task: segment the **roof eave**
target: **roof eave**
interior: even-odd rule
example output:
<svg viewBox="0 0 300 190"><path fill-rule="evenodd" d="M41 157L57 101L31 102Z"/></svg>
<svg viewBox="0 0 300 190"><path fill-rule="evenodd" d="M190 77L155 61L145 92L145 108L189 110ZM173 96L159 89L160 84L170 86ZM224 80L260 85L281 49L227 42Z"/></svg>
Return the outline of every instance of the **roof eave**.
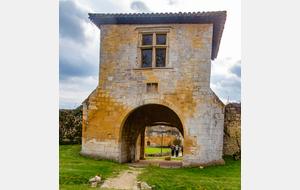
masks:
<svg viewBox="0 0 300 190"><path fill-rule="evenodd" d="M211 61L218 57L217 56L219 49L219 47L221 40L227 15L227 11L220 11L216 12L206 12L180 13L182 12L176 13L151 13L144 14L146 13L138 14L134 13L134 14L128 13L130 14L113 14L93 13L89 13L89 19L100 29L100 25L115 24L181 24L192 23L196 24L213 23L213 31L212 48Z"/></svg>

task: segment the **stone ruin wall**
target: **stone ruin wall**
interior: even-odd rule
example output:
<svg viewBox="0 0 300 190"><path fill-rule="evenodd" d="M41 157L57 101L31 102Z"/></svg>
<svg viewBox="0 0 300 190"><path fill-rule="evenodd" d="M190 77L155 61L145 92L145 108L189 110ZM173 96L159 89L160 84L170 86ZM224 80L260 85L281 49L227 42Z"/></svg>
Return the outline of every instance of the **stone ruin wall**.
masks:
<svg viewBox="0 0 300 190"><path fill-rule="evenodd" d="M177 128L165 126L162 138L162 131L160 128L160 126L150 126L152 127L147 127L146 133L146 137L145 142L146 140L146 146L148 141L150 142L150 146L161 146L161 142L163 139L162 145L165 146L170 146L173 144L174 140L181 140L182 144L183 142L182 136Z"/></svg>
<svg viewBox="0 0 300 190"><path fill-rule="evenodd" d="M223 147L223 156L233 155L241 153L241 103L230 103L225 106L224 126Z"/></svg>

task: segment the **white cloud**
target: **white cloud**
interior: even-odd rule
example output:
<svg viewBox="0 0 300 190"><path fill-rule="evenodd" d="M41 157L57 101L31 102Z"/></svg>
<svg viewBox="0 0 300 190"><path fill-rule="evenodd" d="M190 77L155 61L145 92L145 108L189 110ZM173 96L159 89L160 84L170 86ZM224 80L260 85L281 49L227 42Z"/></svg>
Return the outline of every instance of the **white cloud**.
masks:
<svg viewBox="0 0 300 190"><path fill-rule="evenodd" d="M238 70L237 66L241 67L241 63L239 59L237 62L236 58L226 57L228 58L222 59L218 59L212 62L211 77L211 81L210 85L212 89L219 97L223 102L224 103L226 103L228 98L229 97L231 101L241 101L241 78L239 77ZM237 73L233 73L233 70L237 71L235 72ZM222 100L226 100L225 102Z"/></svg>
<svg viewBox="0 0 300 190"><path fill-rule="evenodd" d="M82 5L84 5L91 8L92 9L91 13L128 13L133 11L130 9L130 5L131 1L125 0L103 0L99 1L91 0L78 0L78 2Z"/></svg>
<svg viewBox="0 0 300 190"><path fill-rule="evenodd" d="M82 103L97 86L98 84L98 78L88 77L69 77L67 82L61 83L59 85L60 106L60 108L64 108L73 109L73 105L75 104L78 106Z"/></svg>
<svg viewBox="0 0 300 190"><path fill-rule="evenodd" d="M241 79L237 77L238 76L231 74L233 75L227 76L226 76L219 81L215 83L211 83L210 85L212 90L217 94L219 98L223 100L228 98L229 97L231 101L236 101L234 102L241 101ZM223 103L225 103L224 100Z"/></svg>
<svg viewBox="0 0 300 190"><path fill-rule="evenodd" d="M212 61L211 71L211 75L214 76L222 75L227 76L228 76L232 75L231 71L230 71L233 66L237 65L240 60L237 60L237 58L234 58L228 57L224 59L217 59L214 61Z"/></svg>

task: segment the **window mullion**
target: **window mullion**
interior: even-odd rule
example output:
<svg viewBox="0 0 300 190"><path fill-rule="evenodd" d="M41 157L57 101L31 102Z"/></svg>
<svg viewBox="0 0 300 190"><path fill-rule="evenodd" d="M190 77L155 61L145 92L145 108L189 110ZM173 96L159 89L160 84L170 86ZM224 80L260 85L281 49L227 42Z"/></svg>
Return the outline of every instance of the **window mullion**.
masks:
<svg viewBox="0 0 300 190"><path fill-rule="evenodd" d="M156 63L156 51L155 47L156 43L156 34L154 31L153 36L153 53L152 66L153 68L157 66L155 65Z"/></svg>
<svg viewBox="0 0 300 190"><path fill-rule="evenodd" d="M152 62L152 66L154 69L156 62L156 50L154 46L152 49L153 54L152 59L153 57Z"/></svg>

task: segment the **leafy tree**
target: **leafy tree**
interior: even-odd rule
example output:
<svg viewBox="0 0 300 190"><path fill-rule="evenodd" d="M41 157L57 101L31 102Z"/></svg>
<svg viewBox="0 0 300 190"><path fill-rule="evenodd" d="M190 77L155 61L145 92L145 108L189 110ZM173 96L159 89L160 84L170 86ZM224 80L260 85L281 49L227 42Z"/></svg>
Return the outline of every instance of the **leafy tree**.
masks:
<svg viewBox="0 0 300 190"><path fill-rule="evenodd" d="M180 146L181 142L181 140L177 139L173 141L173 145L175 145L176 147L176 145Z"/></svg>

